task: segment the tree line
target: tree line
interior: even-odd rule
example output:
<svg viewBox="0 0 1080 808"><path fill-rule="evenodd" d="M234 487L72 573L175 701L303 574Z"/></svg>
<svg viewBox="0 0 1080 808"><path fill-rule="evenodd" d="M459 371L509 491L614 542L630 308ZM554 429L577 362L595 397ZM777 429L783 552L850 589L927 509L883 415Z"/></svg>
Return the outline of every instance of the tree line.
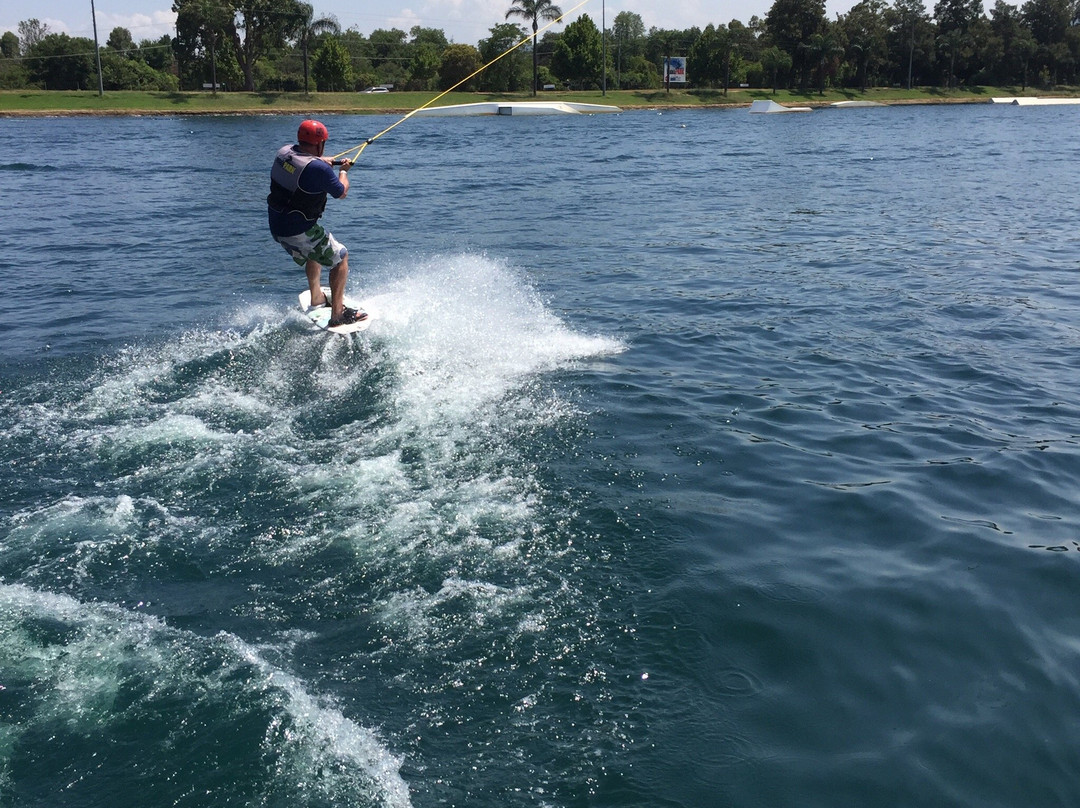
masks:
<svg viewBox="0 0 1080 808"><path fill-rule="evenodd" d="M824 0L775 0L765 17L680 30L645 27L639 14L621 11L604 34L587 14L558 31L537 32L542 23L563 14L550 0L516 0L477 45L451 43L442 30L417 26L408 31L380 28L365 36L354 28L343 30L332 16L318 16L312 6L298 0L174 0L177 33L135 43L128 29L115 27L99 50L91 39L52 32L35 18L0 36L0 88L95 89L99 55L104 89L295 91L356 91L379 84L405 90L441 90L457 84L529 36L529 41L472 78L460 89L487 92L519 92L552 87L579 89L657 89L662 87L665 58L687 57L688 88L724 88L741 85L825 90L829 87L998 85L1047 87L1080 84L1080 0L1028 0L1020 6L997 0L987 14L980 0L938 0L931 11L919 0L863 0L832 21L826 17Z"/></svg>

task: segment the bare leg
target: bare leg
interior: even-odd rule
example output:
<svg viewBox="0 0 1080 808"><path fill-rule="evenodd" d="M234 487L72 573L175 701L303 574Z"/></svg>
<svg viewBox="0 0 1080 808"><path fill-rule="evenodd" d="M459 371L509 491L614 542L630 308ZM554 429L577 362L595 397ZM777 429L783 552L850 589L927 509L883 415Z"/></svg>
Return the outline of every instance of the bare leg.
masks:
<svg viewBox="0 0 1080 808"><path fill-rule="evenodd" d="M348 273L348 257L346 255L339 264L331 269L329 275L329 280L331 292L332 318L340 317L344 308L344 297L346 284Z"/></svg>
<svg viewBox="0 0 1080 808"><path fill-rule="evenodd" d="M311 305L316 306L321 305L325 303L325 297L321 290L321 278L322 266L316 261L310 260L306 263L305 268L309 285ZM337 300L337 294L333 292L333 298Z"/></svg>

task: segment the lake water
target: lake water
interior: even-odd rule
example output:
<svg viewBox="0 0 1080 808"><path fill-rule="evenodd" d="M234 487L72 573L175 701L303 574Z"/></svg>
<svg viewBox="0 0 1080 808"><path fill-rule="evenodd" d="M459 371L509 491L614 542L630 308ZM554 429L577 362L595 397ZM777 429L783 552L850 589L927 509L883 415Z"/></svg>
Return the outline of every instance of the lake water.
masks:
<svg viewBox="0 0 1080 808"><path fill-rule="evenodd" d="M1073 806L1080 795L1080 211L1080 108L976 105L829 110L794 116L750 115L744 110L637 111L603 117L410 119L362 153L347 200L330 202L324 222L351 250L350 288L378 317L355 339L313 333L294 307L305 280L264 229L271 154L294 134L299 116L3 119L0 326L0 804L7 806L470 806L600 807ZM397 117L326 116L333 152L358 145Z"/></svg>

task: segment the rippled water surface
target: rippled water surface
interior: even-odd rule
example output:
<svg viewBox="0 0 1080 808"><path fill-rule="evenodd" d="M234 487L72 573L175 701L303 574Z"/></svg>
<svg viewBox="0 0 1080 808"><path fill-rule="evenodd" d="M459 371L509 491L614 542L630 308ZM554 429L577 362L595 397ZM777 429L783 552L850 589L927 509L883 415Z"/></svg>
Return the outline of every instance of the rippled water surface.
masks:
<svg viewBox="0 0 1080 808"><path fill-rule="evenodd" d="M312 332L293 306L305 280L264 231L269 159L299 123L290 117L0 119L11 157L1 163L4 298L0 302L0 803L6 806L173 806L978 806L1072 806L1080 792L1080 586L1080 447L1080 238L1078 109L980 106L826 110L798 116L747 115L745 109L540 118L411 119L363 152L348 200L330 202L325 222L350 249L350 288L377 316L368 332L348 339ZM396 118L326 117L333 152L362 142Z"/></svg>

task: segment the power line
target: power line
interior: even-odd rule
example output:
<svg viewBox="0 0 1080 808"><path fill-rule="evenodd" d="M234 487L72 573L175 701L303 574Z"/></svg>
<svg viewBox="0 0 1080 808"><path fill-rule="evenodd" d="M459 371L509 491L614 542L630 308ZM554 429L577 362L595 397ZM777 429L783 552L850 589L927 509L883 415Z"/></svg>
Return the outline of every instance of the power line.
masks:
<svg viewBox="0 0 1080 808"><path fill-rule="evenodd" d="M91 56L95 56L95 51L87 51L89 52L68 53L36 56L20 56L8 57L4 60L9 61L20 62L34 60L42 60ZM156 45L118 50L112 49L107 46L99 50L124 55L154 50L172 49L172 44L166 45Z"/></svg>

